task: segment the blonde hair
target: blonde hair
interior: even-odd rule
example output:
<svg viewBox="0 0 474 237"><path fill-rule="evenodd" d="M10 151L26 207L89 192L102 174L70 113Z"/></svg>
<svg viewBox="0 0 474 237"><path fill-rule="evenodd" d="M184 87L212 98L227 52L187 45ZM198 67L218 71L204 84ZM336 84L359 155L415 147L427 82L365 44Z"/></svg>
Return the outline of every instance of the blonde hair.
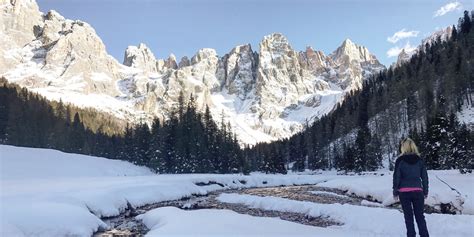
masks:
<svg viewBox="0 0 474 237"><path fill-rule="evenodd" d="M400 149L401 155L409 154L413 154L420 155L418 148L413 140L409 138L402 139Z"/></svg>

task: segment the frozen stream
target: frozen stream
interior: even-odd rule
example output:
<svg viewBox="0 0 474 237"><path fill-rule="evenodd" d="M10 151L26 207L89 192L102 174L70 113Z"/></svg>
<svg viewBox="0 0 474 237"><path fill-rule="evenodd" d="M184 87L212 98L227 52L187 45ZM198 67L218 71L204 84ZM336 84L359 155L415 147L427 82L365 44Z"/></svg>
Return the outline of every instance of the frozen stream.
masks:
<svg viewBox="0 0 474 237"><path fill-rule="evenodd" d="M322 227L342 224L324 217L311 217L303 214L297 213L273 211L251 208L240 204L232 204L219 202L216 198L220 193L229 193L248 194L260 196L269 196L285 198L300 201L306 201L327 204L338 203L356 205L362 205L364 199L355 196L349 195L340 190L328 188L317 187L314 185L303 185L299 186L284 186L276 187L254 188L235 190L216 191L204 196L194 196L179 200L169 201L143 206L135 209L130 206L125 212L118 216L109 218L104 218L103 221L109 225L112 229L99 232L93 236L108 237L137 236L141 236L147 233L148 230L140 221L135 219L136 216L156 208L170 206L177 207L185 210L206 209L228 209L238 213L261 217L278 217L281 219L307 225ZM399 208L398 207L386 207L384 208ZM428 213L434 210L427 210Z"/></svg>

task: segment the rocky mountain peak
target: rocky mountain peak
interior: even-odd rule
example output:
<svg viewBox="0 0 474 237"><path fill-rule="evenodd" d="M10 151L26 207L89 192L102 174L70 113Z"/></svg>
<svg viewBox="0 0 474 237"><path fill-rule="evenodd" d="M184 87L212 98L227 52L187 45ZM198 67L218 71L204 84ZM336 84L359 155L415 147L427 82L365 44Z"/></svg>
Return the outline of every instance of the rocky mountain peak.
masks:
<svg viewBox="0 0 474 237"><path fill-rule="evenodd" d="M318 51L314 50L311 46L307 46L305 51L299 53L299 60L302 68L306 69L310 71L315 74L318 74L324 71L324 68L330 64L331 64L330 60L322 51Z"/></svg>
<svg viewBox="0 0 474 237"><path fill-rule="evenodd" d="M21 61L22 56L14 57L8 57L11 58L6 60L4 56L8 55L13 56L8 53L27 44L36 38L36 34L40 32L43 24L43 17L36 2L32 0L18 0L14 1L6 0L0 0L0 75Z"/></svg>
<svg viewBox="0 0 474 237"><path fill-rule="evenodd" d="M12 24L5 33L8 44L1 44L0 51L7 49L11 57L20 59L4 76L19 83L30 81L30 87L39 88L50 86L55 87L70 86L74 91L86 94L93 93L103 93L109 95L117 95L116 86L113 82L113 78L118 78L118 63L106 51L105 46L92 27L87 22L68 20L53 10L43 15L34 1L26 1L21 0L13 2L15 5L4 4L0 6L4 19L1 24ZM29 77L19 76L17 70L27 70ZM48 73L29 74L42 69ZM9 12L12 6L17 10ZM11 43L12 42L25 43L21 45ZM8 50L8 47L15 47L15 50ZM35 62L30 64L29 60ZM10 63L15 62L13 59Z"/></svg>
<svg viewBox="0 0 474 237"><path fill-rule="evenodd" d="M229 94L234 94L244 101L248 94L255 85L255 73L257 65L255 56L250 44L240 45L235 47L227 54L222 57L219 61L219 65L216 73L217 77L221 79L222 83L227 90Z"/></svg>
<svg viewBox="0 0 474 237"><path fill-rule="evenodd" d="M395 64L396 67L400 66L405 62L409 61L412 56L415 52L414 51L408 52L404 49L402 49L398 56L397 61Z"/></svg>
<svg viewBox="0 0 474 237"><path fill-rule="evenodd" d="M207 48L203 48L199 50L198 51L191 59L191 63L194 64L196 64L202 61L206 60L210 58L217 58L217 54L215 50L216 49Z"/></svg>
<svg viewBox="0 0 474 237"><path fill-rule="evenodd" d="M349 38L346 38L343 42L341 46L346 48L350 48L357 47Z"/></svg>
<svg viewBox="0 0 474 237"><path fill-rule="evenodd" d="M251 52L253 53L253 52L252 48L250 44L246 44L244 45L239 45L233 48L230 52L230 54L239 54Z"/></svg>
<svg viewBox="0 0 474 237"><path fill-rule="evenodd" d="M266 51L273 52L280 52L293 51L293 50L289 43L287 39L283 34L279 33L274 33L264 37L259 46L260 46L260 52Z"/></svg>
<svg viewBox="0 0 474 237"><path fill-rule="evenodd" d="M176 57L174 54L170 54L167 60L165 61L164 66L168 68L175 69L179 68L178 67L178 65Z"/></svg>
<svg viewBox="0 0 474 237"><path fill-rule="evenodd" d="M191 65L191 62L187 56L183 56L180 61L178 66L179 68L186 67Z"/></svg>
<svg viewBox="0 0 474 237"><path fill-rule="evenodd" d="M407 58L409 55L406 51L405 49L402 49L399 55L399 58Z"/></svg>
<svg viewBox="0 0 474 237"><path fill-rule="evenodd" d="M141 69L145 71L151 72L155 72L159 70L157 67L157 61L154 55L150 49L143 43L140 43L138 47L136 46L128 46L125 52L123 64L127 66L128 66Z"/></svg>
<svg viewBox="0 0 474 237"><path fill-rule="evenodd" d="M331 58L337 63L346 63L351 62L355 60L357 62L362 62L373 61L375 57L372 55L370 53L366 47L357 45L358 44L353 43L350 39L345 39L347 40L344 40L340 47L337 48L336 51L331 54Z"/></svg>

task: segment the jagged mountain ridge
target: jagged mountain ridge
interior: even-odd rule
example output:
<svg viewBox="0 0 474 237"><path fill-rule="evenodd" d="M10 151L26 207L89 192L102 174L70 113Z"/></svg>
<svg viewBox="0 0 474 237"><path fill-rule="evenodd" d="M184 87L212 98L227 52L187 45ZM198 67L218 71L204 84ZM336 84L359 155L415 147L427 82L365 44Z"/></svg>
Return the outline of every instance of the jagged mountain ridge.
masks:
<svg viewBox="0 0 474 237"><path fill-rule="evenodd" d="M409 61L410 60L412 56L421 51L424 51L426 45L428 44L430 45L437 41L438 39L442 42L449 40L452 35L453 31L453 27L452 26L448 26L448 27L438 30L422 40L420 45L419 45L415 48L411 50L409 49L402 49L397 58L397 62L393 63L393 67L398 67L400 66L404 63Z"/></svg>
<svg viewBox="0 0 474 237"><path fill-rule="evenodd" d="M306 122L315 119L332 110L347 92L361 87L364 79L385 68L366 48L355 44L347 39L334 53L327 55L310 47L301 52L294 50L284 35L276 33L264 37L255 52L249 44L235 47L227 54L219 56L214 49L205 48L198 51L191 59L184 57L178 62L173 54L167 59L157 59L146 45L130 46L125 50L123 65L106 52L105 46L92 27L86 22L67 20L54 10L42 15L35 1L29 0L8 1L0 0L2 9L1 42L19 42L0 45L0 75L11 81L54 100L60 100L82 106L99 109L134 123L150 121L155 116L165 119L177 103L180 91L187 97L193 94L200 109L209 104L214 120L220 121L222 116L229 123L241 142L250 144L287 137L301 130Z"/></svg>

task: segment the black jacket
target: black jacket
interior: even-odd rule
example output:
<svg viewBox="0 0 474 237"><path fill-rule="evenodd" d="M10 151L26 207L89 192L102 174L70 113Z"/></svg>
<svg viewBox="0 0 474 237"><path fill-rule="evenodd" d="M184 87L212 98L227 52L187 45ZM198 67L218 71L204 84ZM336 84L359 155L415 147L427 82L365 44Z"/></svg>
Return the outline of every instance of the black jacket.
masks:
<svg viewBox="0 0 474 237"><path fill-rule="evenodd" d="M425 196L428 195L428 176L426 168L424 163L418 155L414 154L406 154L401 156L396 160L395 167L393 175L393 195L398 196L399 190L400 188L411 187L417 187L422 188Z"/></svg>

